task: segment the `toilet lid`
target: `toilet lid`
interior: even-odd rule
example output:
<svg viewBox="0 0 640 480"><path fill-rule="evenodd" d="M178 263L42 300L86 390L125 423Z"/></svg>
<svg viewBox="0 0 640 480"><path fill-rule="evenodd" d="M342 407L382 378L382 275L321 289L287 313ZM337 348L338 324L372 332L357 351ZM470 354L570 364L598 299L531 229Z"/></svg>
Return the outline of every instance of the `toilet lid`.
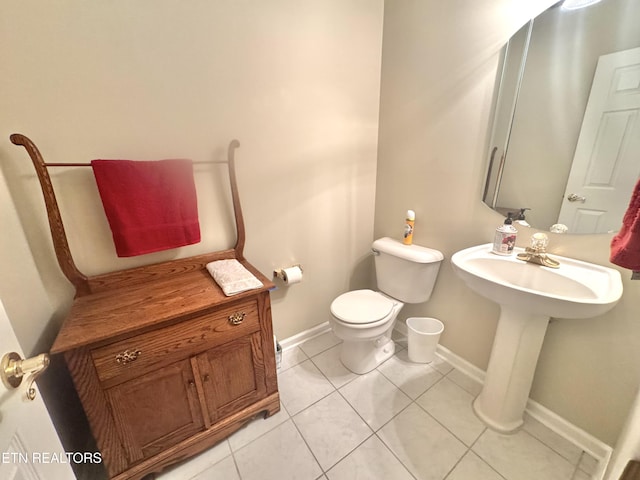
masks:
<svg viewBox="0 0 640 480"><path fill-rule="evenodd" d="M382 319L391 313L394 303L393 301L379 293L371 290L366 289L348 292L337 297L331 304L331 313L337 318L345 323L360 324L372 323Z"/></svg>

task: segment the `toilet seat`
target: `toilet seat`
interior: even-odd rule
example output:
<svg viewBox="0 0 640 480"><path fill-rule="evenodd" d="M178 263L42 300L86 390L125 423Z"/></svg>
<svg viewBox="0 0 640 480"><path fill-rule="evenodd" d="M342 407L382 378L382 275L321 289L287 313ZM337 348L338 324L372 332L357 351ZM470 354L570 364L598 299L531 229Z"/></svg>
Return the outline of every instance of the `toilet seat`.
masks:
<svg viewBox="0 0 640 480"><path fill-rule="evenodd" d="M335 318L345 323L356 325L364 325L380 321L389 315L392 311L396 303L379 292L367 289L352 291L342 294L333 301L330 308L331 312Z"/></svg>

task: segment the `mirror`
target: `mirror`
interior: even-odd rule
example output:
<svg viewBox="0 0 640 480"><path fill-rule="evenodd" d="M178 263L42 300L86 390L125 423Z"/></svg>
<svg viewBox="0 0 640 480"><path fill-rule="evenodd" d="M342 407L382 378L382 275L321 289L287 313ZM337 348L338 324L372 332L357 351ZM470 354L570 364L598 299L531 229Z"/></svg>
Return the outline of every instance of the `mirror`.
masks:
<svg viewBox="0 0 640 480"><path fill-rule="evenodd" d="M568 233L604 233L618 230L640 172L640 27L640 2L636 0L602 0L595 4L575 10L563 9L561 1L521 28L503 49L496 96L495 113L483 201L503 215L525 208L525 222L538 229L558 231L557 223L566 225Z"/></svg>

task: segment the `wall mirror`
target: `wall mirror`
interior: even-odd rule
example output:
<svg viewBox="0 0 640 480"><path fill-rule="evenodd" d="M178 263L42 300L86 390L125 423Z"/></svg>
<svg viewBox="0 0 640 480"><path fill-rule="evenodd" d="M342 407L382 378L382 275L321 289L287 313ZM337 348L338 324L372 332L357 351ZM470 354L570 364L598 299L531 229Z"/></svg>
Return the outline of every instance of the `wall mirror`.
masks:
<svg viewBox="0 0 640 480"><path fill-rule="evenodd" d="M640 175L640 27L640 0L601 0L583 8L567 9L562 0L522 27L502 50L502 69L498 76L495 112L483 201L502 215L525 208L526 222L539 229L548 230L556 224L566 225L568 233L608 233L619 229L634 186Z"/></svg>

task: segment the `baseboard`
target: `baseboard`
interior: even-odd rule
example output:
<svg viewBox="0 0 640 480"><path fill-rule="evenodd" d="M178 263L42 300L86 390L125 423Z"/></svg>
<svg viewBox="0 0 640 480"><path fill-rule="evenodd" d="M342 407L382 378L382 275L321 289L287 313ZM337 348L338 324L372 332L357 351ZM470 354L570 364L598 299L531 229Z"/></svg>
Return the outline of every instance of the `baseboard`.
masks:
<svg viewBox="0 0 640 480"><path fill-rule="evenodd" d="M485 371L482 370L451 351L442 345L438 344L436 348L436 354L445 360L458 370L460 371L479 383L483 384L486 376Z"/></svg>
<svg viewBox="0 0 640 480"><path fill-rule="evenodd" d="M613 448L605 443L579 428L540 404L529 398L527 404L526 411L531 416L552 430L559 435L568 440L596 459L598 460L598 468L593 477L594 480L598 480L602 479L613 452Z"/></svg>
<svg viewBox="0 0 640 480"><path fill-rule="evenodd" d="M546 426L562 437L571 442L593 457L598 460L598 471L593 475L593 480L602 480L613 450L611 447L533 400L529 399L527 403L526 412L538 421ZM449 363L455 368L479 383L483 384L487 373L438 343L436 354ZM329 322L325 322L310 329L288 338L280 341L283 350L294 347L306 341L330 331ZM407 336L407 326L402 322L396 322L395 331L401 335Z"/></svg>
<svg viewBox="0 0 640 480"><path fill-rule="evenodd" d="M598 460L598 471L593 475L594 480L602 479L613 451L612 447L579 428L532 399L528 399L526 412L532 417L559 435L572 443L593 457ZM458 370L480 383L484 383L486 373L482 370L455 354L445 347L438 345L435 353L448 362ZM400 334L402 329L396 329Z"/></svg>
<svg viewBox="0 0 640 480"><path fill-rule="evenodd" d="M287 350L303 343L311 339L330 331L330 326L328 321L327 321L312 328L282 340L278 340L283 350Z"/></svg>

